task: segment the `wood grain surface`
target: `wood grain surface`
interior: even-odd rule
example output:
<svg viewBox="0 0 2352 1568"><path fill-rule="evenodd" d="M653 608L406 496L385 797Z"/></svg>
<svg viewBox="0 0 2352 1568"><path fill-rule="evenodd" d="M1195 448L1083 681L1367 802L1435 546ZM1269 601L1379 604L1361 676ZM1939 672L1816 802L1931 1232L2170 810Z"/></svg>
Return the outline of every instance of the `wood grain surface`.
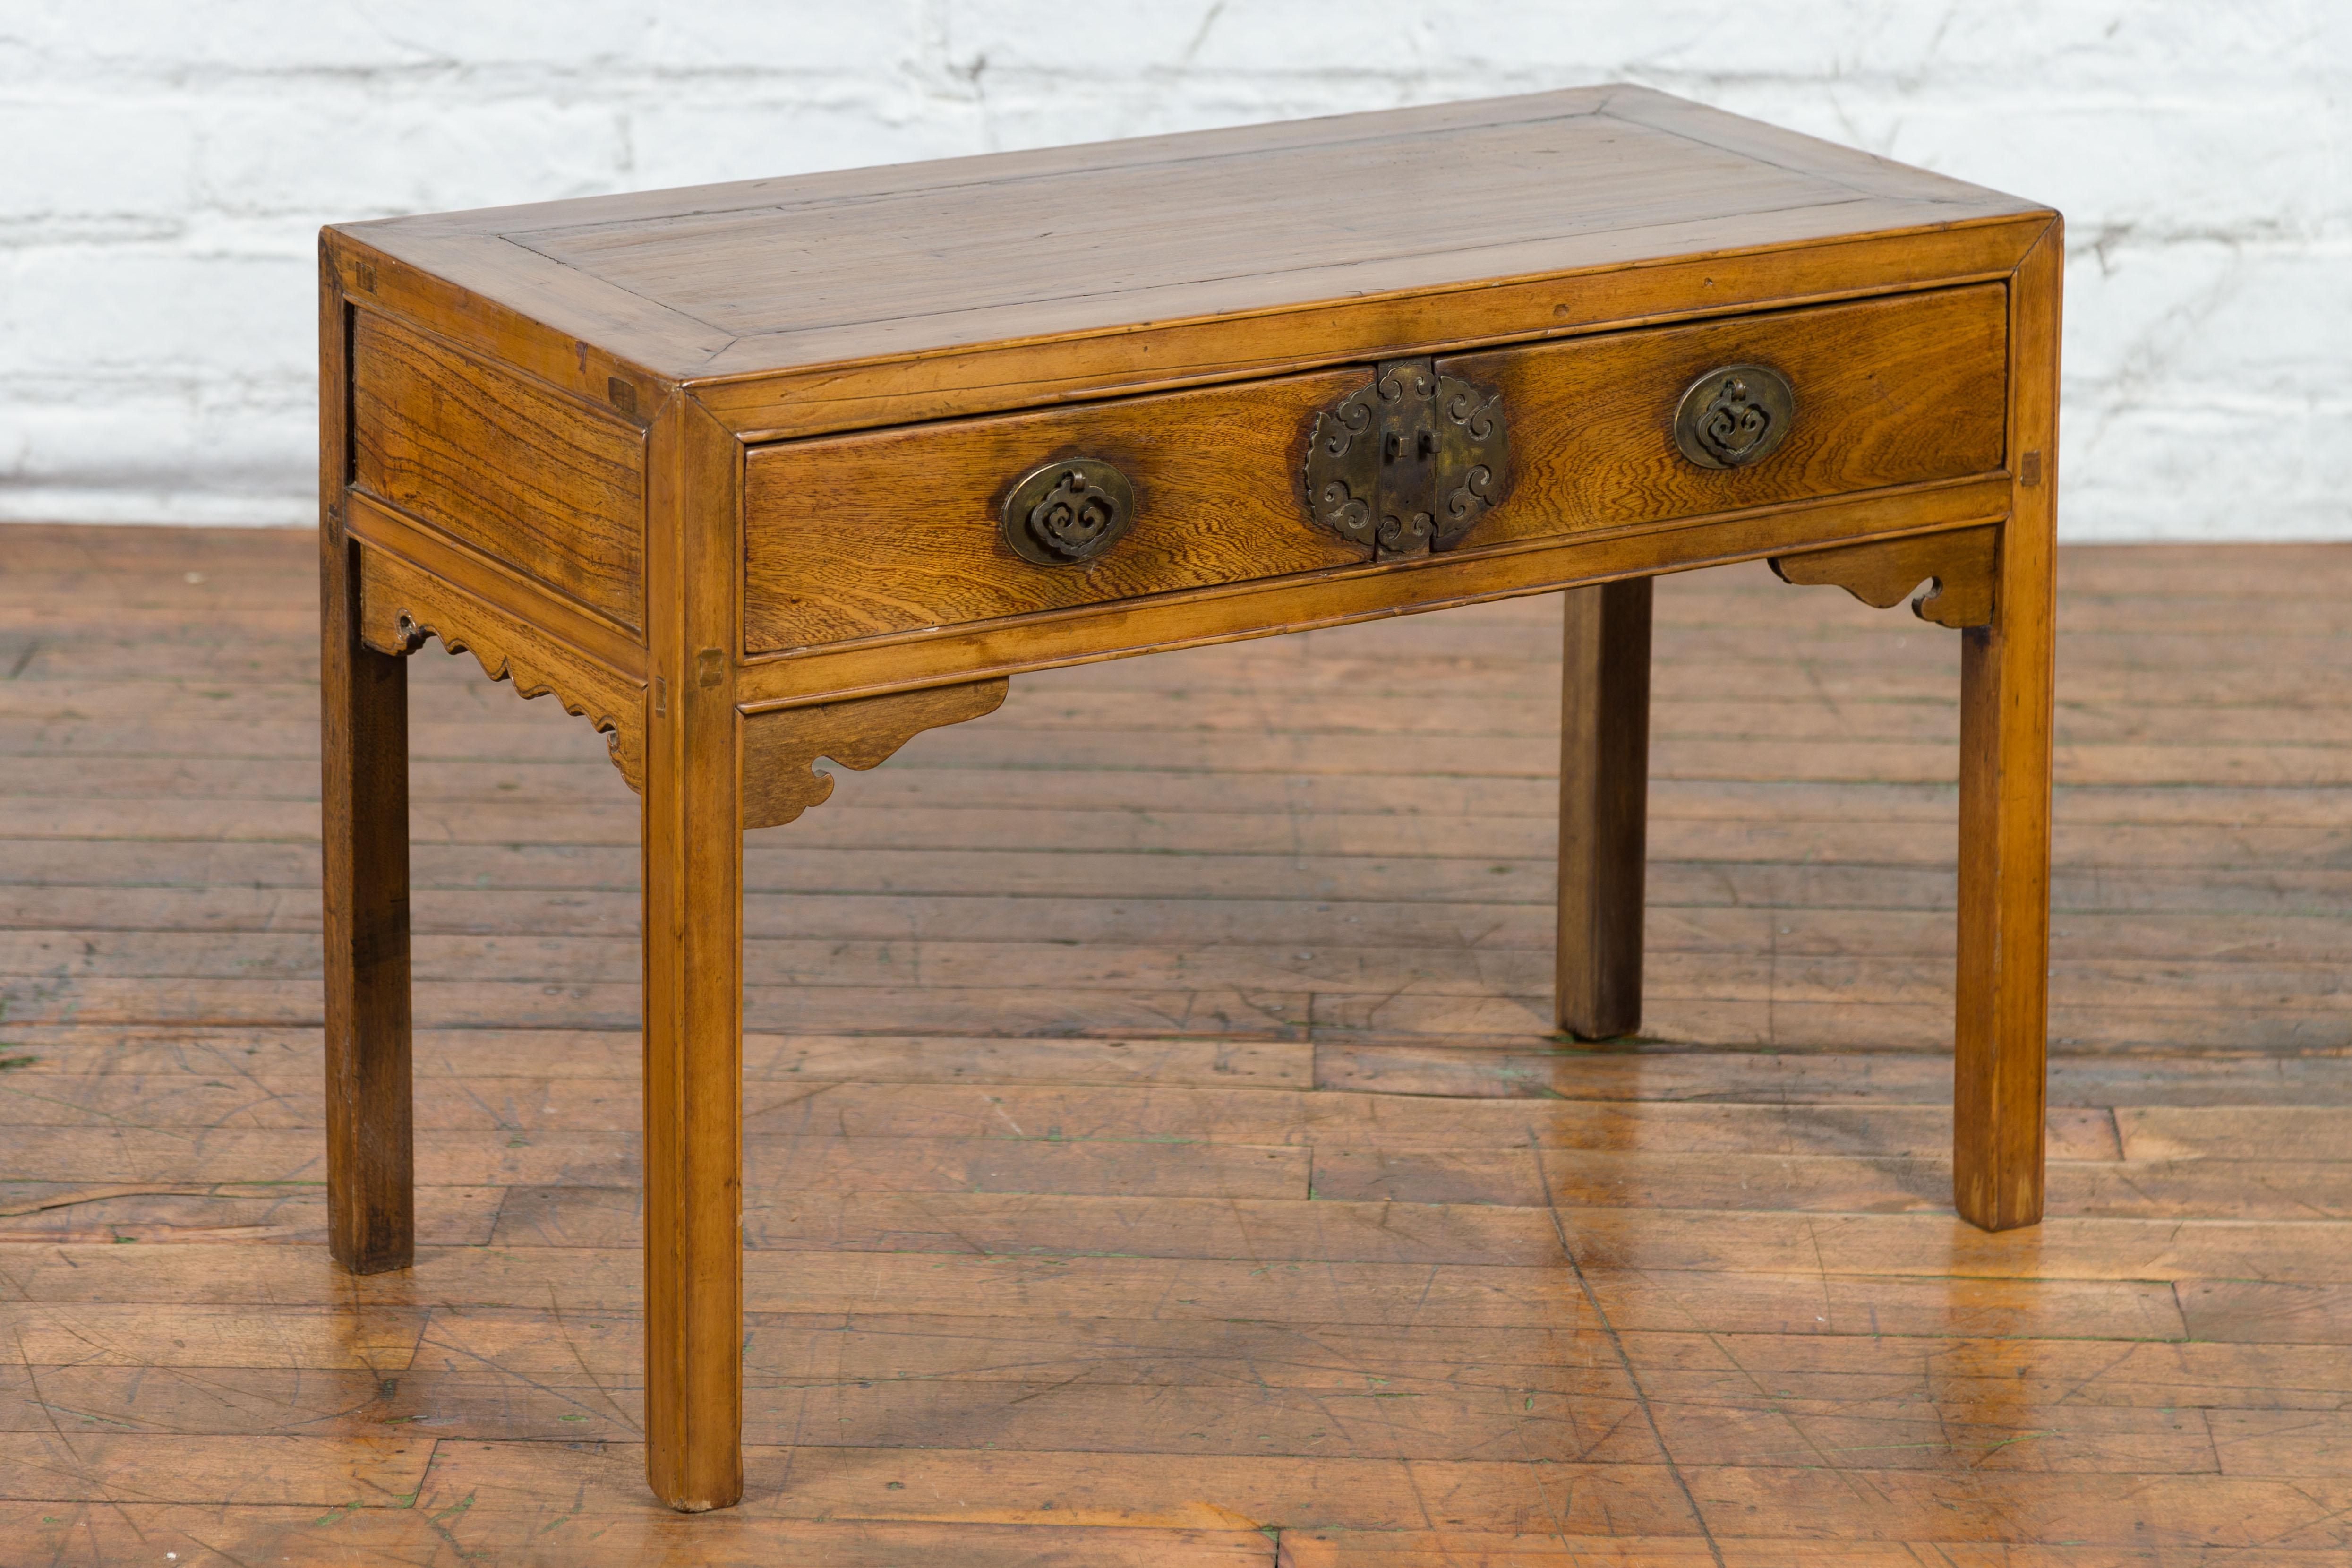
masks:
<svg viewBox="0 0 2352 1568"><path fill-rule="evenodd" d="M2007 275L2049 218L2047 208L1634 88L1618 86L888 168L335 226L327 244L345 289L594 403L618 384L648 412L664 388L691 382L721 423L754 440L845 430L1317 368L1329 363Z"/></svg>
<svg viewBox="0 0 2352 1568"><path fill-rule="evenodd" d="M961 686L932 688L837 703L752 712L742 717L740 746L746 828L773 827L796 820L805 809L830 798L835 775L814 767L820 758L859 771L876 768L920 731L985 716L1002 705L1010 683L1002 679Z"/></svg>
<svg viewBox="0 0 2352 1568"><path fill-rule="evenodd" d="M347 530L345 388L349 384L347 308L322 258L319 342L320 355L320 612L321 926L324 1074L333 1104L326 1118L326 1160L333 1180L329 1248L340 1265L362 1275L407 1268L414 1258L413 994L410 901L408 685L404 647L371 646L367 639L363 549Z"/></svg>
<svg viewBox="0 0 2352 1568"><path fill-rule="evenodd" d="M0 556L0 1563L1160 1564L2049 1564L2070 1568L2341 1568L2352 1380L2351 901L2352 555L2343 545L2062 551L2048 1219L2026 1232L1979 1233L1950 1214L1958 638L1746 564L1657 584L1644 1033L1615 1050L1565 1050L1549 1036L1561 627L1545 598L1024 678L990 719L927 732L745 858L744 1502L724 1514L674 1516L644 1490L638 806L584 725L447 658L410 659L418 1266L353 1279L324 1256L314 540L294 533L14 528Z"/></svg>
<svg viewBox="0 0 2352 1568"><path fill-rule="evenodd" d="M753 448L744 462L745 650L754 654L1358 563L1367 552L1309 522L1297 479L1314 411L1366 384L1364 368L1114 403ZM1105 554L1077 565L1042 566L1017 556L1002 537L1001 506L1016 481L1045 462L1079 456L1110 461L1135 486L1136 522Z"/></svg>
<svg viewBox="0 0 2352 1568"><path fill-rule="evenodd" d="M1512 492L1467 534L1462 548L1997 471L2002 467L2006 413L2006 289L1982 286L1441 359L1440 369L1500 392L1509 422L1513 467ZM1764 458L1740 468L1704 468L1675 447L1675 415L1685 389L1714 370L1755 362L1780 371L1794 389L1795 415L1785 440Z"/></svg>
<svg viewBox="0 0 2352 1568"><path fill-rule="evenodd" d="M1365 553L1307 519L1298 475L1314 413L1366 384L1370 370L1360 368L1044 412L754 447L745 463L746 650L753 655L1362 563ZM1441 360L1440 369L1501 392L1511 440L1512 489L1454 551L1999 471L2004 442L2006 290L1980 286L1673 329L1659 329ZM1103 555L1079 565L1041 566L1017 556L1002 538L1001 504L1016 481L1043 462L1076 456L1110 461L1136 486L1136 524ZM1700 468L1675 449L1672 424L1684 390L1711 369L1748 361L1772 364L1793 381L1799 412L1790 437L1764 461L1735 470Z"/></svg>
<svg viewBox="0 0 2352 1568"><path fill-rule="evenodd" d="M356 311L351 347L352 481L366 492L427 521L492 558L640 632L645 614L646 450L643 432L607 410L600 412L375 311Z"/></svg>
<svg viewBox="0 0 2352 1568"><path fill-rule="evenodd" d="M754 658L737 676L747 700L771 704L876 693L1280 634L1776 555L1786 551L1984 523L2003 515L2012 489L2005 477L1990 477L1702 517L1213 585L961 626L940 626Z"/></svg>
<svg viewBox="0 0 2352 1568"><path fill-rule="evenodd" d="M643 789L645 758L644 683L551 634L538 625L494 605L446 579L387 552L361 546L354 574L358 599L357 633L375 653L412 655L428 639L437 640L446 653L471 653L490 679L510 682L525 700L552 694L566 712L588 721L588 728L605 736L614 763L633 789Z"/></svg>
<svg viewBox="0 0 2352 1568"><path fill-rule="evenodd" d="M641 816L644 1235L642 1251L646 1330L645 1470L655 1496L685 1513L728 1507L741 1495L743 881L740 727L730 649L740 628L739 445L694 404L667 400L652 431L647 648L656 680L646 720L646 765Z"/></svg>
<svg viewBox="0 0 2352 1568"><path fill-rule="evenodd" d="M1990 621L1962 633L1958 815L1962 847L1957 881L1956 1196L1961 1214L1987 1227L2032 1225L2043 1213L2046 1175L2032 1131L2042 1121L2046 1095L2055 680L2055 569L2063 225L2054 223L2010 285L2011 379L2009 446L2017 455L2011 514L1999 531Z"/></svg>
<svg viewBox="0 0 2352 1568"><path fill-rule="evenodd" d="M1562 596L1561 732L1555 1019L1563 1034L1588 1042L1631 1036L1640 1028L1643 988L1654 578L1570 590Z"/></svg>
<svg viewBox="0 0 2352 1568"><path fill-rule="evenodd" d="M1907 598L1918 618L1962 630L1987 625L1993 617L2000 529L1993 524L1772 558L1767 563L1783 582L1803 585L1834 584L1844 588L1863 603L1885 609Z"/></svg>
<svg viewBox="0 0 2352 1568"><path fill-rule="evenodd" d="M1691 223L1853 199L1857 192L1819 172L1777 164L1604 112L1605 97L1589 92L1359 122L1272 125L1241 136L1172 139L1064 153L1057 167L1014 173L983 160L870 171L853 191L848 181L770 182L644 215L602 220L549 206L505 233L520 247L741 337L814 334L858 328L864 342L969 341L995 320L1060 328L1106 324L1105 310L1186 318L1263 308L1347 279L1372 279L1371 288L1425 287L1507 271L1492 253L1586 246L1631 227ZM1988 195L1953 185L1938 193L1964 203Z"/></svg>
<svg viewBox="0 0 2352 1568"><path fill-rule="evenodd" d="M594 308L649 348L667 337L671 353L643 362L668 374L713 375L1163 321L1265 311L1355 296L1459 287L1501 275L1549 272L1733 247L1999 219L2035 210L2031 204L1630 87L1606 87L1033 152L343 226L357 239L498 298L527 286L574 311ZM715 334L727 347L686 362L677 350Z"/></svg>

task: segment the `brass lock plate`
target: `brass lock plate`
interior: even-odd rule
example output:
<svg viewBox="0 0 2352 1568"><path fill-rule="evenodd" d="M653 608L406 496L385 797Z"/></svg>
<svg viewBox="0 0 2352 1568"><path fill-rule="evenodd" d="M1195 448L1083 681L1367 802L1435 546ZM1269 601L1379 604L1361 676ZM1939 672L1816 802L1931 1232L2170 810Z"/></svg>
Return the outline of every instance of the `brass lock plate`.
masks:
<svg viewBox="0 0 2352 1568"><path fill-rule="evenodd" d="M1508 479L1507 434L1498 393L1438 372L1430 358L1382 362L1369 384L1317 412L1309 430L1304 479L1306 499L1314 522L1386 558L1452 548L1503 496Z"/></svg>

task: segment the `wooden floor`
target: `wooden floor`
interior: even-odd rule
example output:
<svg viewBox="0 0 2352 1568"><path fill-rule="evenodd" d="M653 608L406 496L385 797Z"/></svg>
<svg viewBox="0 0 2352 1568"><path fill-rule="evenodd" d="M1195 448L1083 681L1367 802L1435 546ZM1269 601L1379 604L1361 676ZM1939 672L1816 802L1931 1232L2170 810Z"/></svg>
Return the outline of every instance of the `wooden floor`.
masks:
<svg viewBox="0 0 2352 1568"><path fill-rule="evenodd" d="M1647 1040L1621 1052L1572 1052L1548 1039L1558 610L1545 599L1020 679L999 716L927 736L802 820L748 844L747 1500L726 1515L668 1515L640 1481L635 802L583 724L430 649L415 663L420 1264L411 1274L341 1278L322 1247L312 542L302 534L0 529L0 1563L1206 1564L2065 1568L2352 1562L2352 547L2075 551L2063 563L2051 1221L1992 1237L1948 1211L1957 637L1747 566L1660 586Z"/></svg>

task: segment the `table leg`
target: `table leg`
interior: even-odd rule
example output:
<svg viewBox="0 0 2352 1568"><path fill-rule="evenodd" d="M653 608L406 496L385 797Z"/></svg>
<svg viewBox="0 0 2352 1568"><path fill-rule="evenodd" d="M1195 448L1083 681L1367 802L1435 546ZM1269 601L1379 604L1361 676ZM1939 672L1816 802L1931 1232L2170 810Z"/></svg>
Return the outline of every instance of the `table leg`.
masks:
<svg viewBox="0 0 2352 1568"><path fill-rule="evenodd" d="M681 696L670 704L682 711L652 726L644 805L645 1215L648 1477L656 1494L676 1510L696 1511L730 1506L740 1496L740 1186L741 841L738 746L732 707Z"/></svg>
<svg viewBox="0 0 2352 1568"><path fill-rule="evenodd" d="M642 808L645 1226L647 1479L656 1495L682 1512L729 1507L741 1495L740 1073L742 873L742 721L736 709L734 650L741 646L739 597L741 446L732 433L684 396L670 396L656 412L649 435L646 558L647 654Z"/></svg>
<svg viewBox="0 0 2352 1568"><path fill-rule="evenodd" d="M402 1268L414 1259L409 886L405 659L374 651L360 640L355 550L332 517L322 531L322 836L327 1161L331 1254L345 1269L362 1274Z"/></svg>
<svg viewBox="0 0 2352 1568"><path fill-rule="evenodd" d="M2001 568L1994 624L1963 633L1956 1038L1955 1202L1962 1217L1993 1231L2037 1222L2043 1204L2051 777L2053 645L2047 549L2013 523L2003 530ZM2033 569L2019 571L2010 558L2031 551L2042 559Z"/></svg>
<svg viewBox="0 0 2352 1568"><path fill-rule="evenodd" d="M2062 228L2054 222L2021 265L2010 287L2011 512L1999 531L1991 624L1962 634L1954 1198L1961 1216L1990 1231L2034 1224L2043 1208L2054 624L2054 557L2059 319L2063 256Z"/></svg>
<svg viewBox="0 0 2352 1568"><path fill-rule="evenodd" d="M1590 1040L1635 1033L1641 1019L1653 584L1644 578L1568 590L1565 600L1556 1014L1561 1030Z"/></svg>

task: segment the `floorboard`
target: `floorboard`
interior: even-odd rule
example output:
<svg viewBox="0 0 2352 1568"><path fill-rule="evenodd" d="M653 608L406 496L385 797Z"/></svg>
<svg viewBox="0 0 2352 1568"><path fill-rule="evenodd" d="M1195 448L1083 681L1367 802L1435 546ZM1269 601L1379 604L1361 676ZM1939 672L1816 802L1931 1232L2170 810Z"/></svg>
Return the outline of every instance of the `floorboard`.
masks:
<svg viewBox="0 0 2352 1568"><path fill-rule="evenodd" d="M1659 587L1645 1036L1580 1049L1549 1036L1558 606L1544 598L1021 679L999 715L921 737L804 819L747 842L746 1502L691 1520L652 1505L641 1481L635 804L584 726L429 648L413 664L420 1263L362 1280L328 1265L321 1171L313 543L299 532L13 527L0 551L0 1563L736 1563L1486 1568L2352 1568L2352 546L2099 548L2062 552L2050 1220L1990 1237L1948 1208L1958 643L1941 630L1742 567L1668 578Z"/></svg>

